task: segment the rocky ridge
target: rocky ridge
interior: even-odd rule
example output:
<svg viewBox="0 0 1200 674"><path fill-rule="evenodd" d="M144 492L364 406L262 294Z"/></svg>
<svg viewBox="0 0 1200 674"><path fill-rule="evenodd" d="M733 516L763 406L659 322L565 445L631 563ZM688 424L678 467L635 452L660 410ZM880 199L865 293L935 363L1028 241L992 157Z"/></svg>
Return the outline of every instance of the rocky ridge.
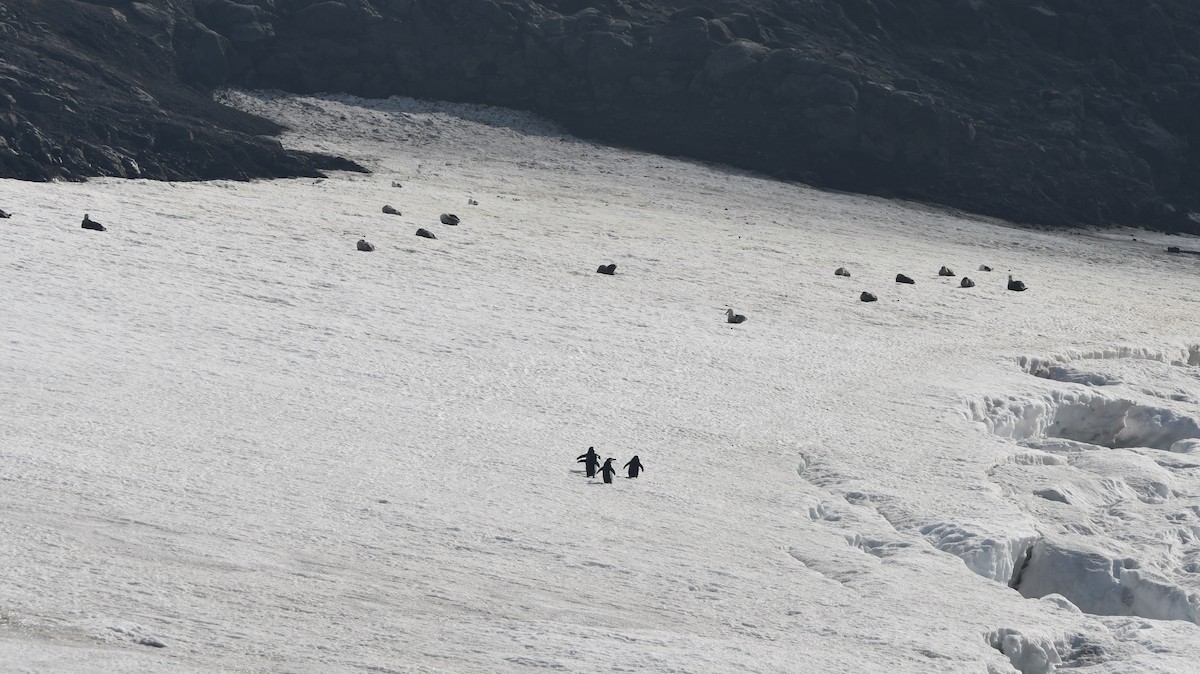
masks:
<svg viewBox="0 0 1200 674"><path fill-rule="evenodd" d="M1045 226L1138 224L1175 231L1197 231L1187 213L1200 210L1195 106L1200 92L1200 9L1180 0L641 0L148 0L0 0L0 175L31 179L115 175L178 179L312 174L336 161L285 151L266 136L277 128L211 102L213 87L273 88L302 93L339 91L367 97L403 95L504 105L543 113L583 135L654 151L722 161L785 178L846 190L923 200Z"/></svg>

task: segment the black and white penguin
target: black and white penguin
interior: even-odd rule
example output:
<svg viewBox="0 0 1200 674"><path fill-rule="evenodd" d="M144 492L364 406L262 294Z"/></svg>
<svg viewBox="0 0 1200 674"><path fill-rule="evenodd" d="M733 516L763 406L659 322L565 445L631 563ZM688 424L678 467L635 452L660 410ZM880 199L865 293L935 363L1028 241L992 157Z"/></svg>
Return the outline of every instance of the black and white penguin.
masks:
<svg viewBox="0 0 1200 674"><path fill-rule="evenodd" d="M1013 280L1012 274L1009 274L1008 277L1007 289L1011 291L1024 291L1027 289L1025 284L1021 281L1017 280Z"/></svg>
<svg viewBox="0 0 1200 674"><path fill-rule="evenodd" d="M746 321L746 316L739 314L735 314L732 308L728 308L727 311L727 322L733 324L738 324L742 323Z"/></svg>
<svg viewBox="0 0 1200 674"><path fill-rule="evenodd" d="M106 228L101 224L95 221L91 220L88 214L85 214L80 228L96 231L106 231Z"/></svg>

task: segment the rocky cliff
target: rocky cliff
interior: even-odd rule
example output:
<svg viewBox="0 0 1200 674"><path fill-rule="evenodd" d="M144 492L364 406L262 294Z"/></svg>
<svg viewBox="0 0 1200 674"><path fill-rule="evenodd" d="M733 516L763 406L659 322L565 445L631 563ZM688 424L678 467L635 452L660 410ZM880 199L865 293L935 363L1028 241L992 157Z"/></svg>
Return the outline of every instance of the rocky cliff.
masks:
<svg viewBox="0 0 1200 674"><path fill-rule="evenodd" d="M268 137L272 125L212 104L211 87L234 86L305 92L340 91L374 98L397 94L518 107L547 115L580 134L655 151L722 161L782 177L845 190L920 199L1023 222L1055 226L1129 224L1195 232L1187 213L1200 210L1196 103L1200 95L1200 8L1182 0L258 0L102 0L0 0L0 174L31 179L115 175L178 179L308 174L342 166L334 159L286 152Z"/></svg>

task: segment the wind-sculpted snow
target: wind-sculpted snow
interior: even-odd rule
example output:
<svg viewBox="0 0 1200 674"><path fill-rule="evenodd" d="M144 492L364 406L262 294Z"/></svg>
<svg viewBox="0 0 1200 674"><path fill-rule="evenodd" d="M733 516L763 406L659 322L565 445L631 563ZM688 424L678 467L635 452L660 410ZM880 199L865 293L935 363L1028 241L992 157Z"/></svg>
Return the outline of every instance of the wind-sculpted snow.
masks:
<svg viewBox="0 0 1200 674"><path fill-rule="evenodd" d="M1034 671L1083 666L1093 673L1187 671L1200 661L1200 627L1188 618L1200 573L1200 449L1195 325L1200 289L1192 263L1160 252L1180 239L1150 234L1029 232L916 205L825 193L728 169L584 143L527 114L408 100L370 101L233 93L227 99L288 125L287 146L348 156L374 171L315 180L181 184L107 180L66 184L0 183L5 245L0 247L0 664L0 669L64 672L448 671L827 672ZM647 469L636 479L588 480L573 460L590 446L623 464L636 453ZM967 290L936 274L941 268L996 268ZM83 212L106 225L105 233L79 230ZM1030 287L1021 294L1004 289L1008 269ZM619 265L613 277L594 273L599 263ZM726 324L729 307L750 320ZM1060 354L1035 363L1022 354Z"/></svg>

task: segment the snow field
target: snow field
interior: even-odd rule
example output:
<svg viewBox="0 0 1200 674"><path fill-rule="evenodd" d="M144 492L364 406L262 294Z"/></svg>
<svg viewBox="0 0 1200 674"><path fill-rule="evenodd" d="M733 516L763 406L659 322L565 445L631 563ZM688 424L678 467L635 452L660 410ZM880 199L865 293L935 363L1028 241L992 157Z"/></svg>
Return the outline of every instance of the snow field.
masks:
<svg viewBox="0 0 1200 674"><path fill-rule="evenodd" d="M916 205L820 192L715 166L595 146L518 112L404 100L323 99L229 92L229 102L290 124L287 145L343 153L375 172L276 182L176 184L99 180L79 185L0 182L10 245L1 250L0 327L0 556L9 572L0 587L0 658L33 671L628 671L651 672L953 671L1038 672L1087 663L1097 671L1187 671L1200 653L1194 605L1200 496L1189 456L1197 412L1196 283L1190 261L1159 255L1174 236L1035 232ZM573 459L590 445L623 464L636 452L648 468L642 478L605 485L583 478ZM986 263L972 290L935 275L942 263L961 271ZM84 211L110 228L102 234L77 229ZM1009 268L1031 288L1021 295L1003 289ZM750 319L736 327L722 321L729 306ZM441 212L462 216L458 228L437 224ZM594 274L607 261L619 265L614 277Z"/></svg>

